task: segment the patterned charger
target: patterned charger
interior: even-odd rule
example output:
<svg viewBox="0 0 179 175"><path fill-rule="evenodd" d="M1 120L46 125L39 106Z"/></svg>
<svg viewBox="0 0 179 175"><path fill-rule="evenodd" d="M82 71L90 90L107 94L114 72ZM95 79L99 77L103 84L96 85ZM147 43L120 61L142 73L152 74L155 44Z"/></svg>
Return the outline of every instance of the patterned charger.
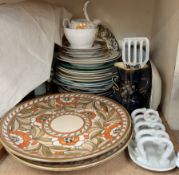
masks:
<svg viewBox="0 0 179 175"><path fill-rule="evenodd" d="M34 99L19 105L6 114L3 118L0 125L0 136L2 144L9 150L16 155L32 160L47 162L66 162L82 160L100 155L111 150L121 143L128 135L131 129L131 123L130 118L126 110L121 106L110 100L109 99L93 95L64 93L65 94L56 94Z"/></svg>

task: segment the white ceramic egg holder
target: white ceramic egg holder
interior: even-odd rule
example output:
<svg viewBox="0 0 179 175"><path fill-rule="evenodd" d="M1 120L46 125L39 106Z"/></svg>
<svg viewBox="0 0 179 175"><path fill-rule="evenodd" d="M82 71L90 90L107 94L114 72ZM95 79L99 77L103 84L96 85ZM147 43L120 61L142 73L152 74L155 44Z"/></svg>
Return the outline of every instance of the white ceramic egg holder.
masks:
<svg viewBox="0 0 179 175"><path fill-rule="evenodd" d="M134 129L134 134L133 138L128 147L129 155L132 160L138 165L144 168L149 170L162 172L163 171L168 171L173 169L177 166L179 165L179 160L177 160L177 157L174 148L173 144L171 141L169 136L165 130L165 126L163 125L158 112L151 109L142 108L134 111L133 111L131 115L133 123Z"/></svg>

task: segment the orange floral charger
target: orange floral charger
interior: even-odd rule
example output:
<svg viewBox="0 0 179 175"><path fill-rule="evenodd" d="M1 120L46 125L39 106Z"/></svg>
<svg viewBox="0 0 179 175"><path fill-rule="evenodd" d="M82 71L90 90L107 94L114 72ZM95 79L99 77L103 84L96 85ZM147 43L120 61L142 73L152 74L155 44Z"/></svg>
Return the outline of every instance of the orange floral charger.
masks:
<svg viewBox="0 0 179 175"><path fill-rule="evenodd" d="M122 142L126 138L130 131L131 127L131 123L129 115L123 107L110 100L109 99L93 95L64 93L65 94L56 94L34 99L17 106L4 116L0 125L0 137L3 145L13 153L19 156L33 160L47 162L64 162L82 160L96 156L106 152L114 148Z"/></svg>

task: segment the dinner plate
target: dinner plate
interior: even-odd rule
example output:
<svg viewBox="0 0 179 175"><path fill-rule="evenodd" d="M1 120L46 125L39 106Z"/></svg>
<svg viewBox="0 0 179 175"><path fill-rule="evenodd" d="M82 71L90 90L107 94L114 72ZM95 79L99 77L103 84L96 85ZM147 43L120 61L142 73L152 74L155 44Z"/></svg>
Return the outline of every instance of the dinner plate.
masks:
<svg viewBox="0 0 179 175"><path fill-rule="evenodd" d="M90 64L85 65L87 64L80 64L68 63L61 61L59 61L59 63L57 59L57 64L56 66L58 67L62 66L61 67L71 70L75 70L86 71L94 71L101 70L105 69L112 68L115 62L116 61L114 61L107 63L92 64L88 65Z"/></svg>
<svg viewBox="0 0 179 175"><path fill-rule="evenodd" d="M108 50L104 50L103 52L103 50L96 52L97 51L89 53L83 52L71 52L73 53L69 52L66 51L62 49L61 50L58 54L57 52L57 55L63 55L67 56L71 58L91 58L104 57L105 55L109 55L109 51Z"/></svg>
<svg viewBox="0 0 179 175"><path fill-rule="evenodd" d="M82 53L87 52L92 52L102 50L107 48L107 46L105 42L103 41L98 41L96 40L93 45L92 47L83 49L75 49L70 47L72 46L70 46L68 41L66 39L66 42L63 42L63 49L70 52L79 52L77 53L84 52ZM65 38L65 35L64 36Z"/></svg>
<svg viewBox="0 0 179 175"><path fill-rule="evenodd" d="M56 76L64 79L77 82L84 83L88 83L89 81L93 83L97 82L102 81L112 80L111 75L112 77L112 74L107 76L94 77L88 76L89 77L85 76L83 77L79 77L68 75L70 76L60 73L58 74L56 74Z"/></svg>
<svg viewBox="0 0 179 175"><path fill-rule="evenodd" d="M110 88L106 90L96 89L98 90L94 89L93 90L85 89L81 89L73 88L62 86L61 85L58 89L58 92L71 92L78 93L76 92L91 94L92 91L94 95L95 94L102 96L106 96L106 97L112 94L113 92L113 90L111 86Z"/></svg>
<svg viewBox="0 0 179 175"><path fill-rule="evenodd" d="M59 93L64 93L68 92L79 93L91 94L91 91L87 90L80 90L82 89L78 90L79 89L64 88L63 86L59 86L61 87L57 87L59 88L57 89ZM106 91L93 91L95 90L92 91L94 95L95 94L99 96L103 96L111 98L110 97L112 96L113 92L112 88Z"/></svg>
<svg viewBox="0 0 179 175"><path fill-rule="evenodd" d="M112 70L115 68L111 67L106 69L92 70L76 70L68 69L64 67L60 66L57 66L56 69L56 73L61 72L68 74L71 74L81 76L86 75L90 76L88 75L93 76L91 75L96 76L98 76L102 74L109 74L114 71Z"/></svg>
<svg viewBox="0 0 179 175"><path fill-rule="evenodd" d="M120 57L120 53L118 52L113 52L115 51L111 52L110 51L109 55L105 55L104 57L92 58L85 59L79 58L70 58L69 56L65 56L61 54L56 56L56 58L62 61L69 63L80 64L84 64L88 65L90 64L94 64L98 63L99 64L111 62L116 60Z"/></svg>
<svg viewBox="0 0 179 175"><path fill-rule="evenodd" d="M80 90L84 91L82 90L90 91L92 93L94 91L95 91L99 90L103 92L104 91L106 91L112 88L113 85L111 84L109 84L105 86L104 85L96 87L97 86L92 87L88 88L90 87L80 86L79 86L72 84L65 84L65 83L55 79L53 79L53 82L58 85L68 88L73 88L77 90Z"/></svg>
<svg viewBox="0 0 179 175"><path fill-rule="evenodd" d="M90 82L80 82L64 79L66 78L56 76L56 79L60 81L61 82L62 82L67 85L71 85L79 87L84 87L88 88L95 87L100 87L107 86L112 83L112 79L109 79L104 81Z"/></svg>
<svg viewBox="0 0 179 175"><path fill-rule="evenodd" d="M101 155L97 156L96 157L80 161L75 162L61 163L49 163L33 161L19 157L13 154L9 151L10 155L16 160L22 163L23 164L33 168L50 171L69 171L80 170L88 168L99 165L106 162L115 157L119 155L127 146L131 139L132 135L131 132L128 137L120 144L113 149L108 152Z"/></svg>
<svg viewBox="0 0 179 175"><path fill-rule="evenodd" d="M85 58L85 56L88 57L93 57L91 58L98 57L102 57L106 55L109 55L110 51L106 49L106 50L93 51L89 53L88 51L86 54L86 51L72 52L67 51L62 48L59 53L56 54L59 55L64 55L68 56L72 58L75 58L79 56L80 57Z"/></svg>
<svg viewBox="0 0 179 175"><path fill-rule="evenodd" d="M45 162L68 162L82 160L103 154L114 148L122 142L130 132L131 126L131 122L129 114L122 106L107 98L94 95L67 93L62 94L56 94L33 99L19 105L14 108L4 116L0 124L0 136L2 144L14 154L27 159Z"/></svg>
<svg viewBox="0 0 179 175"><path fill-rule="evenodd" d="M104 81L109 79L113 79L112 78L113 73L109 73L105 75L106 74L96 75L97 76L91 75L85 75L87 74L82 75L78 76L80 75L67 74L62 72L58 72L57 71L56 76L60 78L60 77L71 80L85 82L94 82L99 81L97 82L102 81Z"/></svg>

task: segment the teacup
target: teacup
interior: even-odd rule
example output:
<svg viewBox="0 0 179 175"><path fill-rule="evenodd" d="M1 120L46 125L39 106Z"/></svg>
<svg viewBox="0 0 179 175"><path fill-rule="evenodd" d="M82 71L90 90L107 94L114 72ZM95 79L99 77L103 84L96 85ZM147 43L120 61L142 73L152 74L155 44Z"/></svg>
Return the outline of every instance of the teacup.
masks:
<svg viewBox="0 0 179 175"><path fill-rule="evenodd" d="M71 48L78 49L87 49L91 48L95 40L98 30L96 29L78 29L64 28L64 31L65 35L71 46Z"/></svg>
<svg viewBox="0 0 179 175"><path fill-rule="evenodd" d="M97 28L97 27L100 22L99 20L96 20L92 22L90 21L85 20L87 19L74 19L70 21L68 18L64 18L63 22L63 26L66 28L77 29L93 29Z"/></svg>

